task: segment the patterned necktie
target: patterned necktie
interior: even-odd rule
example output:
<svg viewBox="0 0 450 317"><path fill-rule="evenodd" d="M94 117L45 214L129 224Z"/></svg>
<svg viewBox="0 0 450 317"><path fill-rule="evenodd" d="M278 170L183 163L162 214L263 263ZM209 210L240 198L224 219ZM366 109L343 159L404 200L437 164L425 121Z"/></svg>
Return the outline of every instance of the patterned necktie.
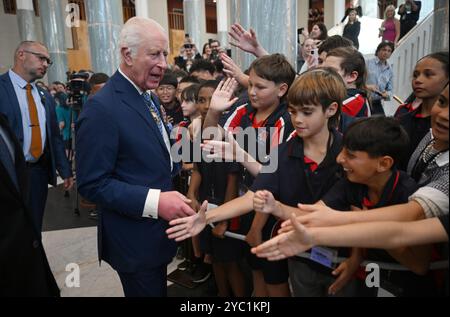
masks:
<svg viewBox="0 0 450 317"><path fill-rule="evenodd" d="M164 134L163 130L164 130L163 122L161 118L158 110L155 105L151 99L151 97L150 93L146 92L141 96L143 96L145 103L149 109L150 112L157 125L161 135L164 139Z"/></svg>
<svg viewBox="0 0 450 317"><path fill-rule="evenodd" d="M31 132L31 139L30 152L33 157L37 159L41 156L42 152L42 142L40 126L38 116L37 107L31 92L32 88L31 84L27 84L26 87L28 106L30 122Z"/></svg>
<svg viewBox="0 0 450 317"><path fill-rule="evenodd" d="M6 169L12 180L17 189L19 188L18 185L17 179L14 162L12 156L8 147L1 134L0 135L0 160Z"/></svg>

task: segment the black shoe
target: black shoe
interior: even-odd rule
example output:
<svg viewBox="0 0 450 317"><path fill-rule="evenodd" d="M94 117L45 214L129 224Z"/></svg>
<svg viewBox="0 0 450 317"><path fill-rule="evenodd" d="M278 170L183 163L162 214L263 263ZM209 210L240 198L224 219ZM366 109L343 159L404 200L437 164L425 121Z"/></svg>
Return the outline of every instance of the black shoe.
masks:
<svg viewBox="0 0 450 317"><path fill-rule="evenodd" d="M181 271L185 271L191 266L191 262L188 260L186 260L177 265L177 269Z"/></svg>
<svg viewBox="0 0 450 317"><path fill-rule="evenodd" d="M98 218L98 214L97 210L92 210L91 212L90 210L89 217L91 219L97 220Z"/></svg>
<svg viewBox="0 0 450 317"><path fill-rule="evenodd" d="M192 275L192 282L195 283L202 283L206 281L211 275L211 266L204 263L200 263L195 270Z"/></svg>

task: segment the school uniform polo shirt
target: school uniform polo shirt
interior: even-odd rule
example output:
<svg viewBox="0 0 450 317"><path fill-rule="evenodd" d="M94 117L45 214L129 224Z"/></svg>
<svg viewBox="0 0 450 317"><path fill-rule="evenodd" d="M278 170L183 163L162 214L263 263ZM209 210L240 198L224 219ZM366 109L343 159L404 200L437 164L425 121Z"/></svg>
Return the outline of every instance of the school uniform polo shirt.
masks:
<svg viewBox="0 0 450 317"><path fill-rule="evenodd" d="M276 171L272 173L264 173L264 167L256 178L250 189L254 192L261 190L267 190L273 193L274 197L282 203L291 206L296 207L298 203L311 204L319 201L324 194L339 180L341 173L341 167L336 163L336 158L342 148L342 138L341 134L333 129L331 132L332 139L329 144L325 159L319 164L305 157L304 152L303 141L299 136L294 137L287 142L281 145L271 155L278 155L278 167Z"/></svg>
<svg viewBox="0 0 450 317"><path fill-rule="evenodd" d="M343 101L342 112L352 117L369 117L371 114L370 107L367 100L366 95L363 91L356 89L347 89L347 99Z"/></svg>
<svg viewBox="0 0 450 317"><path fill-rule="evenodd" d="M374 209L399 204L403 204L408 202L408 198L419 188L416 183L407 173L393 168L392 174L385 186L381 198L378 203L374 204L368 199L368 187L365 185L351 182L346 178L339 181L333 187L322 199L325 204L330 207L337 210L350 210L350 206L354 206L360 208ZM385 251L380 249L368 249L367 258L368 260L396 263L398 262Z"/></svg>
<svg viewBox="0 0 450 317"><path fill-rule="evenodd" d="M406 172L408 161L412 154L415 150L421 141L430 130L431 128L431 116L425 117L421 115L422 106L421 102L416 101L400 106L395 114L395 117L400 123L407 133L410 139L410 144L408 149L398 167Z"/></svg>

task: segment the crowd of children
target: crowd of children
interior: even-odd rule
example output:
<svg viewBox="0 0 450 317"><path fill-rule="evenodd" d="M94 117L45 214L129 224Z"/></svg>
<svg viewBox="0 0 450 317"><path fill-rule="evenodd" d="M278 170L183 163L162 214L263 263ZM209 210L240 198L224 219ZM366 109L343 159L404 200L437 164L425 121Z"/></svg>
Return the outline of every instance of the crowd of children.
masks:
<svg viewBox="0 0 450 317"><path fill-rule="evenodd" d="M167 236L178 241L192 237L193 261L199 265L204 262L211 264L219 296L247 296L242 262L252 271L252 295L260 296L376 296L379 288L366 286L364 263L378 263L381 267L381 287L398 296L443 295L448 278L442 280L442 274L448 274L448 261L444 273L429 263L448 257L440 246L430 243L448 240L439 230L425 230L428 224L439 227L439 221L420 219L439 217L448 232L448 51L426 55L416 63L412 79L413 95L397 111L394 118L372 115L370 101L366 91L367 72L364 57L346 40L336 35L324 41L319 49L318 66L297 76L289 62L280 54L264 55L256 59L245 73L245 87L239 87L240 79L199 80L188 76L173 85L184 119L177 125L175 139L193 152L202 144L203 154L200 160L191 159L184 162L184 173L189 173L189 185L185 190L197 215L171 221ZM226 74L234 75L236 66L229 57L223 56ZM367 234L379 235L384 243L372 240L361 228L367 228ZM388 234L398 235L401 242L388 240ZM398 221L405 222L405 232L400 232ZM195 65L192 69L198 73L204 72ZM380 221L387 221L385 229Z"/></svg>

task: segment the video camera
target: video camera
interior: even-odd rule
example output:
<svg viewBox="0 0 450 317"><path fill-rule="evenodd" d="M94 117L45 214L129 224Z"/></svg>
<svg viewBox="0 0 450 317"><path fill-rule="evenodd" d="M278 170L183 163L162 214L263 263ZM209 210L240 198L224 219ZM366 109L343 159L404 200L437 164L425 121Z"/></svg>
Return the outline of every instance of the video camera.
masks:
<svg viewBox="0 0 450 317"><path fill-rule="evenodd" d="M84 72L77 72L79 73L73 72L75 73L68 73L68 81L67 85L68 91L68 100L67 104L71 107L77 112L81 111L81 110L86 98L89 94L90 90L90 86L88 82L89 74Z"/></svg>

